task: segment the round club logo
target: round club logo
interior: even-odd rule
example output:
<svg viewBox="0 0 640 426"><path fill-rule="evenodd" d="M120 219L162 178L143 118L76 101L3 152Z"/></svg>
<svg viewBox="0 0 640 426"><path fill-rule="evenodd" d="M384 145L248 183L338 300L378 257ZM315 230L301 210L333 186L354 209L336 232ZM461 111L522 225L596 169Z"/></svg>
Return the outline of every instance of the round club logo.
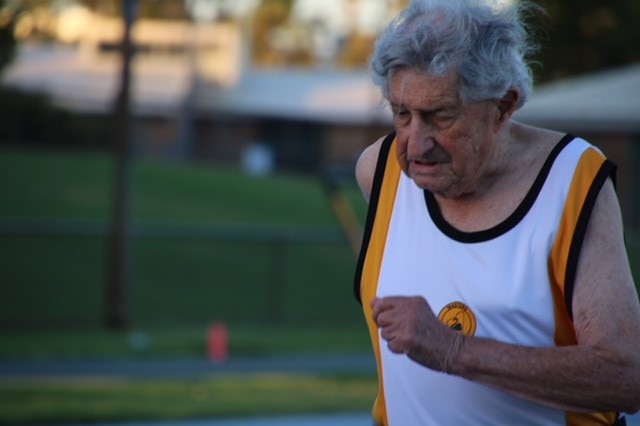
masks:
<svg viewBox="0 0 640 426"><path fill-rule="evenodd" d="M468 306L461 302L452 302L445 306L440 312L438 316L441 322L442 322L449 327L460 332L466 336L474 336L476 329L477 321L475 316Z"/></svg>

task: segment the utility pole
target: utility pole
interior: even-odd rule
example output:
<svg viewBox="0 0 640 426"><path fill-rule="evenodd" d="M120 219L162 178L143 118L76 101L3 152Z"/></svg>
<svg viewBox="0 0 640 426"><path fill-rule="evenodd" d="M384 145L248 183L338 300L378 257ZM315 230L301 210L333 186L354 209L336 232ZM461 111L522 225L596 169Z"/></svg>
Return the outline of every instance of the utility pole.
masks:
<svg viewBox="0 0 640 426"><path fill-rule="evenodd" d="M120 50L122 64L121 69L119 90L114 105L114 127L113 152L115 165L112 198L112 213L109 234L109 242L106 299L106 326L111 329L127 329L130 325L130 314L129 287L131 264L131 196L132 146L130 106L131 64L134 48L131 38L131 31L135 18L138 0L122 0L123 25L124 29Z"/></svg>

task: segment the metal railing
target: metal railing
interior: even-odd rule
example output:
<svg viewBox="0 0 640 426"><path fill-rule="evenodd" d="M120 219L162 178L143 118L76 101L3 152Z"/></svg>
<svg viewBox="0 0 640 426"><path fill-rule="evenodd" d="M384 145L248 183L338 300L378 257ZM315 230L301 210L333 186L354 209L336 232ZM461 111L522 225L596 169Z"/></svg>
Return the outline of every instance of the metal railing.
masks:
<svg viewBox="0 0 640 426"><path fill-rule="evenodd" d="M334 244L347 246L348 242L345 236L338 227L320 227L284 225L280 226L256 224L191 224L159 222L155 223L139 223L133 222L129 236L132 241L150 240L183 242L250 243L266 244L268 252L268 270L265 276L268 297L265 301L268 321L276 323L284 319L284 305L287 275L287 260L290 255L289 246L295 244L326 245ZM6 219L0 219L0 237L20 237L90 239L108 239L110 230L108 221L37 219Z"/></svg>

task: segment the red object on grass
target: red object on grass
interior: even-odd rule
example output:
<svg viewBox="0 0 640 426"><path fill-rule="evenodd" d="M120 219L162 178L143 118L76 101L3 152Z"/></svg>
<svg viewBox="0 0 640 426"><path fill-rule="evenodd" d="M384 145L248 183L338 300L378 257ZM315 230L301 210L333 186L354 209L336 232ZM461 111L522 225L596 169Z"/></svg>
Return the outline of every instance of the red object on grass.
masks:
<svg viewBox="0 0 640 426"><path fill-rule="evenodd" d="M209 326L207 332L207 354L210 361L217 363L224 363L228 357L228 333L226 325L220 322L216 322Z"/></svg>

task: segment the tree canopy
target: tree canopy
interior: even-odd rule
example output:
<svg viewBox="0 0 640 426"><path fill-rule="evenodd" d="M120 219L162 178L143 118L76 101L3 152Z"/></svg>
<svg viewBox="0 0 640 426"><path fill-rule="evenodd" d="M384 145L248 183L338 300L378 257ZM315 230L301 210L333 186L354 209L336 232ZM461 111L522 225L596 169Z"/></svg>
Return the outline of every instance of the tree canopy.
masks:
<svg viewBox="0 0 640 426"><path fill-rule="evenodd" d="M636 0L617 0L613 2L604 2L600 0L540 0L536 2L547 11L546 16L539 16L534 24L540 29L537 34L541 49L533 59L539 64L533 67L537 83L624 65L640 61L640 26L637 21L640 16L640 3Z"/></svg>
<svg viewBox="0 0 640 426"><path fill-rule="evenodd" d="M15 39L13 33L13 25L14 21L13 17L7 13L3 13L3 8L5 4L5 0L0 0L0 75L2 75L2 71L13 59L15 52Z"/></svg>

